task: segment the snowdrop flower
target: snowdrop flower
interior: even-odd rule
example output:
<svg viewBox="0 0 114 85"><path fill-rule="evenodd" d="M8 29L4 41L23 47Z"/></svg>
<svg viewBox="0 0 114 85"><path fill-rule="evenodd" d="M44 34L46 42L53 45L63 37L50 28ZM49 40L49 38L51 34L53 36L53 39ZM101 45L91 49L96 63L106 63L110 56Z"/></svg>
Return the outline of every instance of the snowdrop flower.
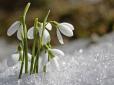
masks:
<svg viewBox="0 0 114 85"><path fill-rule="evenodd" d="M42 44L45 45L49 42L50 42L51 39L50 36L49 32L45 29L44 30L43 39L42 40ZM39 35L41 38L42 34L42 29L40 29L39 31Z"/></svg>
<svg viewBox="0 0 114 85"><path fill-rule="evenodd" d="M44 28L43 42L42 41L43 45L44 45L48 43L49 41L50 43L51 37L50 39L50 34L49 33L46 29L50 30L52 29L52 25L49 23L47 23L46 28L45 30ZM28 35L28 39L33 39L34 37L34 27L32 27L28 30L27 37ZM41 25L41 28L39 28L39 36L41 37L42 36L43 26L43 22Z"/></svg>
<svg viewBox="0 0 114 85"><path fill-rule="evenodd" d="M20 54L18 53L14 53L16 54L12 54L7 60L7 65L10 66L11 66L19 62L19 60ZM31 60L32 55L29 53L28 52L28 57L29 63ZM22 53L23 53L23 52L22 51Z"/></svg>
<svg viewBox="0 0 114 85"><path fill-rule="evenodd" d="M59 24L58 23L57 35L58 39L61 44L64 44L63 39L61 33L66 36L70 37L73 36L73 32L74 28L73 25L72 25L69 23L64 22Z"/></svg>
<svg viewBox="0 0 114 85"><path fill-rule="evenodd" d="M62 50L56 49L49 49L53 54L55 56L52 60L53 64L54 63L58 70L60 69L59 66L58 59L59 61L59 56L64 56L64 52L60 51Z"/></svg>
<svg viewBox="0 0 114 85"><path fill-rule="evenodd" d="M42 72L43 71L43 67L48 63L48 52L45 53L44 50L39 57L39 62L38 66L39 64L38 68L38 72Z"/></svg>
<svg viewBox="0 0 114 85"><path fill-rule="evenodd" d="M64 52L58 49L50 49L48 50L52 52L54 56L64 56Z"/></svg>
<svg viewBox="0 0 114 85"><path fill-rule="evenodd" d="M43 67L48 63L48 52L45 52L43 51L40 56L39 59L39 61L38 72L42 72L43 71ZM54 63L58 70L59 70L59 62L58 64L59 57L57 56L64 56L64 54L61 50L57 49L49 49L49 51L51 51L55 57L52 59L53 64Z"/></svg>
<svg viewBox="0 0 114 85"><path fill-rule="evenodd" d="M7 35L10 36L12 36L17 30L17 38L20 40L22 40L21 35L23 28L23 27L20 21L17 21L13 23L9 28L7 32Z"/></svg>

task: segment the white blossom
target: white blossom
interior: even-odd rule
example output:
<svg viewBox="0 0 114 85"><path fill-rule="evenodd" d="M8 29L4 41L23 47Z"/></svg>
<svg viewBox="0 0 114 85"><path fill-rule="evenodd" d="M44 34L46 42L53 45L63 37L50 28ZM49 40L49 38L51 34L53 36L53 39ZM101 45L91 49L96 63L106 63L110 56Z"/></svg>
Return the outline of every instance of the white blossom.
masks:
<svg viewBox="0 0 114 85"><path fill-rule="evenodd" d="M53 64L54 63L58 70L60 69L58 61L60 56L64 56L64 52L60 51L62 50L56 49L49 49L53 54L55 56L52 60Z"/></svg>
<svg viewBox="0 0 114 85"><path fill-rule="evenodd" d="M48 52L45 52L43 51L40 56L39 58L39 62L38 71L41 72L43 71L43 67L49 63L48 58ZM58 70L59 70L59 66L58 59L59 61L59 56L64 56L64 54L61 50L57 49L49 49L53 54L55 57L51 60L55 65Z"/></svg>
<svg viewBox="0 0 114 85"><path fill-rule="evenodd" d="M66 22L62 22L64 23L61 23L61 25L65 25L69 27L70 29L74 30L74 28L72 24Z"/></svg>
<svg viewBox="0 0 114 85"><path fill-rule="evenodd" d="M63 39L61 33L66 36L68 37L72 37L73 36L73 32L74 28L73 25L72 25L69 23L64 22L59 24L58 25L57 32L57 36L60 43L63 44L64 44Z"/></svg>
<svg viewBox="0 0 114 85"><path fill-rule="evenodd" d="M55 56L64 56L64 52L58 49L49 49L53 54Z"/></svg>
<svg viewBox="0 0 114 85"><path fill-rule="evenodd" d="M27 35L28 39L33 39L34 37L34 27L32 27L28 30Z"/></svg>
<svg viewBox="0 0 114 85"><path fill-rule="evenodd" d="M39 64L38 68L38 72L42 72L43 71L43 67L48 63L48 52L45 53L44 50L39 57L39 62L38 66Z"/></svg>
<svg viewBox="0 0 114 85"><path fill-rule="evenodd" d="M44 31L43 40L42 42L44 46L46 44L49 42L50 42L51 39L50 36L49 32L45 29Z"/></svg>
<svg viewBox="0 0 114 85"><path fill-rule="evenodd" d="M42 41L43 40L42 42L44 46L46 44L49 42L50 42L51 39L50 36L49 32L46 30L48 29L49 30L53 29L52 28L51 24L49 22L46 26L47 29L46 29L44 29L44 33ZM34 39L34 27L32 27L28 30L27 37L28 35L28 39ZM43 24L41 24L41 27L39 29L39 35L41 39L43 28Z"/></svg>
<svg viewBox="0 0 114 85"><path fill-rule="evenodd" d="M63 44L64 44L62 35L61 34L58 28L57 31L57 37L60 43Z"/></svg>
<svg viewBox="0 0 114 85"><path fill-rule="evenodd" d="M23 32L23 27L20 21L15 21L9 28L7 32L7 35L10 36L12 36L17 30L17 37L20 41L22 39L21 36L22 30Z"/></svg>
<svg viewBox="0 0 114 85"><path fill-rule="evenodd" d="M19 60L20 54L18 53L14 53L16 54L12 54L7 60L8 67L9 66L11 66L19 62ZM29 53L28 54L28 60L30 63L32 55ZM20 52L23 54L23 51Z"/></svg>

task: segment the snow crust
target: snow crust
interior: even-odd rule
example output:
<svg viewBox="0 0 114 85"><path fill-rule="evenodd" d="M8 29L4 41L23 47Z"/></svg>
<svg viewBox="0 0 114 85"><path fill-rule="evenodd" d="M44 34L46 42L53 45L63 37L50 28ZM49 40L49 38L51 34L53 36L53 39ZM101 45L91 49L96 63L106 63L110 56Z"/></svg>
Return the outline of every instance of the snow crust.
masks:
<svg viewBox="0 0 114 85"><path fill-rule="evenodd" d="M23 74L22 79L18 79L18 75L20 67L20 64L18 63L10 67L7 66L7 60L2 61L0 65L0 85L114 85L114 44L113 46L114 40L114 33L110 33L112 34L105 35L104 37L98 39L96 43L95 41L93 45L90 40L79 40L58 48L62 49L65 53L65 56L63 57L59 56L59 60L58 60L60 68L59 70L57 69L53 63L54 62L50 62L47 66L47 70L46 74L41 73L40 72L38 76L37 74L31 75L24 75Z"/></svg>

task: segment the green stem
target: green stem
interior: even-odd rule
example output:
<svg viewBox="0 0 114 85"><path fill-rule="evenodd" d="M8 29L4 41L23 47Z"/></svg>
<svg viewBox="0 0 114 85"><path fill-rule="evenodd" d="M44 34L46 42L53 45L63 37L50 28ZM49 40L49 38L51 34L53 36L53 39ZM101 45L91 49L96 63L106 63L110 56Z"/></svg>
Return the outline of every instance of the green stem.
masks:
<svg viewBox="0 0 114 85"><path fill-rule="evenodd" d="M21 62L21 67L19 75L19 80L21 78L23 70L24 62L24 58L25 60L24 55Z"/></svg>
<svg viewBox="0 0 114 85"><path fill-rule="evenodd" d="M39 57L40 53L39 55L41 47L40 46L40 37L38 35L38 47L36 55L36 59L35 60L33 72L36 73L38 73L38 65Z"/></svg>
<svg viewBox="0 0 114 85"><path fill-rule="evenodd" d="M23 15L25 18L26 16L26 15L30 6L31 3L28 3L25 8Z"/></svg>
<svg viewBox="0 0 114 85"><path fill-rule="evenodd" d="M34 66L34 73L38 73L38 63L39 59L40 51L42 47L42 42L44 33L46 22L50 12L50 10L49 10L44 20L43 24L43 28L41 36L41 39L39 36L38 40L39 38L38 42L38 46L39 46L37 51L36 58Z"/></svg>
<svg viewBox="0 0 114 85"><path fill-rule="evenodd" d="M46 22L48 18L50 11L51 10L49 10L44 20L43 25L43 29L41 37L41 43L42 45L42 41L44 33Z"/></svg>
<svg viewBox="0 0 114 85"><path fill-rule="evenodd" d="M48 21L51 23L55 25L58 25L59 23L55 21Z"/></svg>
<svg viewBox="0 0 114 85"><path fill-rule="evenodd" d="M22 56L21 65L19 76L19 80L21 78L23 69L24 63L24 58L25 60L24 56L24 52L23 45L23 40L21 43L23 54L21 51L20 54L21 58Z"/></svg>
<svg viewBox="0 0 114 85"><path fill-rule="evenodd" d="M24 50L25 64L25 73L28 73L28 49L27 36L27 29L25 21L26 15L30 6L30 3L28 3L25 8L24 13L22 19L23 28L24 40L23 38L24 42Z"/></svg>
<svg viewBox="0 0 114 85"><path fill-rule="evenodd" d="M23 49L19 50L19 56L20 54L19 61L22 61L23 56L22 52L23 54L22 50Z"/></svg>
<svg viewBox="0 0 114 85"><path fill-rule="evenodd" d="M35 50L37 39L38 26L38 18L36 18L34 22L34 39L32 51L32 56L31 63L30 74L33 73L33 69L34 63L35 54L36 50Z"/></svg>
<svg viewBox="0 0 114 85"><path fill-rule="evenodd" d="M39 40L39 46L40 46L38 50L37 56L35 64L35 68L37 69L33 69L37 71L35 72L38 73L38 64L40 51L42 48L43 44L42 41L43 43L43 38L45 27L47 21L50 11L51 10L49 10L44 20L43 24L43 28L41 38ZM45 73L46 70L46 65L43 70L44 70Z"/></svg>
<svg viewBox="0 0 114 85"><path fill-rule="evenodd" d="M41 46L41 40L38 32L37 40L38 38L37 42L38 40L37 44L38 42L38 47L36 48L38 48L36 53L36 57L33 70L34 73L38 73L38 65L40 52Z"/></svg>

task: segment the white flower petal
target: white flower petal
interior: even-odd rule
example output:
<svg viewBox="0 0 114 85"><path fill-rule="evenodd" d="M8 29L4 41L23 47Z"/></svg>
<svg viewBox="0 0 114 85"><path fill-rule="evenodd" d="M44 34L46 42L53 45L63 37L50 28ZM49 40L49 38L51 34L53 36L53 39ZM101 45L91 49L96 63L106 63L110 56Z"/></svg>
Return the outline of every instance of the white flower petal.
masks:
<svg viewBox="0 0 114 85"><path fill-rule="evenodd" d="M21 24L20 21L17 21L13 23L9 28L7 32L8 37L9 36L12 36L20 27Z"/></svg>
<svg viewBox="0 0 114 85"><path fill-rule="evenodd" d="M43 55L42 60L43 58L42 62L45 66L48 62L48 52L47 52Z"/></svg>
<svg viewBox="0 0 114 85"><path fill-rule="evenodd" d="M28 31L27 33L28 39L33 39L34 37L34 27L31 27Z"/></svg>
<svg viewBox="0 0 114 85"><path fill-rule="evenodd" d="M61 23L61 25L65 25L69 27L70 29L74 30L74 28L72 24L66 22L62 22L64 23Z"/></svg>
<svg viewBox="0 0 114 85"><path fill-rule="evenodd" d="M20 55L19 53L14 53L16 54L12 54L10 58L9 56L7 60L7 65L10 66L12 66L21 61L19 61ZM32 55L29 53L28 52L28 57L29 63L31 60ZM20 52L23 54L23 51Z"/></svg>
<svg viewBox="0 0 114 85"><path fill-rule="evenodd" d="M66 36L70 37L74 35L73 34L72 28L71 30L68 26L60 24L59 23L59 28L60 32Z"/></svg>
<svg viewBox="0 0 114 85"><path fill-rule="evenodd" d="M15 53L17 54L12 54L12 58L14 61L18 61L20 56L19 53ZM28 59L30 62L32 55L30 53L26 53L28 54ZM20 52L23 54L23 51Z"/></svg>
<svg viewBox="0 0 114 85"><path fill-rule="evenodd" d="M60 70L60 68L59 64L57 60L58 60L58 57L57 56L53 58L53 60L57 69Z"/></svg>
<svg viewBox="0 0 114 85"><path fill-rule="evenodd" d="M17 38L20 40L22 40L22 38L23 26L21 25L17 32Z"/></svg>
<svg viewBox="0 0 114 85"><path fill-rule="evenodd" d="M52 30L52 26L51 23L47 23L46 27L48 30Z"/></svg>
<svg viewBox="0 0 114 85"><path fill-rule="evenodd" d="M39 61L38 72L42 72L43 70L44 64L45 66L48 62L48 53L46 52L47 53L43 52L39 58Z"/></svg>
<svg viewBox="0 0 114 85"><path fill-rule="evenodd" d="M22 40L21 33L20 31L17 31L17 38L20 40Z"/></svg>
<svg viewBox="0 0 114 85"><path fill-rule="evenodd" d="M64 52L58 49L48 49L56 56L64 56Z"/></svg>
<svg viewBox="0 0 114 85"><path fill-rule="evenodd" d="M49 33L45 28L43 38L43 43L42 41L43 45L44 45L48 43L49 41L50 43L50 34Z"/></svg>
<svg viewBox="0 0 114 85"><path fill-rule="evenodd" d="M59 30L57 28L57 37L60 43L63 44L64 44L62 36Z"/></svg>

